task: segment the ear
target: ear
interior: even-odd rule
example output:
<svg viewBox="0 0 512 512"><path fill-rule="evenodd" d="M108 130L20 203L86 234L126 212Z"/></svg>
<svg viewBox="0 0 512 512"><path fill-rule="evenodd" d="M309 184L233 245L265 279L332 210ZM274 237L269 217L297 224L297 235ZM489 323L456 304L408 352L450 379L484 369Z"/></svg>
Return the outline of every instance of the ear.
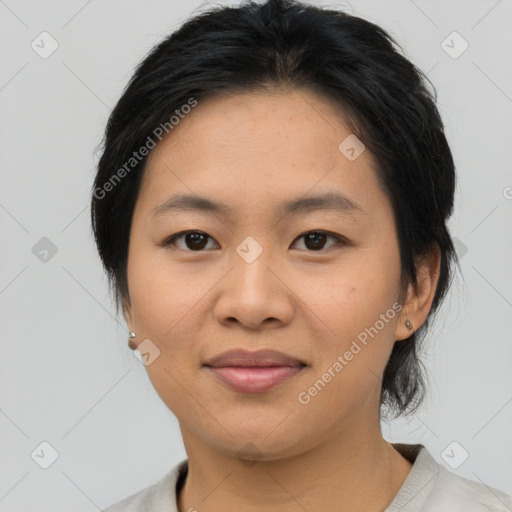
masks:
<svg viewBox="0 0 512 512"><path fill-rule="evenodd" d="M123 298L122 300L122 304L123 314L127 324L130 331L134 331L134 326L131 309L131 306L127 300Z"/></svg>
<svg viewBox="0 0 512 512"><path fill-rule="evenodd" d="M441 253L438 245L435 243L431 250L416 260L417 283L416 287L411 283L409 284L406 298L396 329L395 336L395 340L403 340L411 336L425 321L430 311L435 294L440 273ZM407 328L406 323L407 319L411 322L414 331Z"/></svg>

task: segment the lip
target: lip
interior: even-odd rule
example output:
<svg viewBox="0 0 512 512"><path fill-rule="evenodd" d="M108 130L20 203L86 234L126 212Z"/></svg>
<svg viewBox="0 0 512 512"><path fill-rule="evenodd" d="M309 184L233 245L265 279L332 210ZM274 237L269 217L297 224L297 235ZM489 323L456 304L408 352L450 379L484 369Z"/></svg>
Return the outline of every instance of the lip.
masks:
<svg viewBox="0 0 512 512"><path fill-rule="evenodd" d="M204 365L209 372L222 382L226 384L236 391L242 393L261 393L269 390L293 377L307 366L303 361L283 353L267 349L257 351L233 350L221 354L207 361Z"/></svg>
<svg viewBox="0 0 512 512"><path fill-rule="evenodd" d="M271 349L263 349L256 351L249 351L242 349L233 349L218 355L206 361L204 365L215 368L224 367L269 367L286 366L295 367L304 366L307 364L299 359Z"/></svg>
<svg viewBox="0 0 512 512"><path fill-rule="evenodd" d="M240 393L261 393L266 392L294 376L305 367L301 366L247 367L239 367L207 367L208 370L216 377L236 391Z"/></svg>

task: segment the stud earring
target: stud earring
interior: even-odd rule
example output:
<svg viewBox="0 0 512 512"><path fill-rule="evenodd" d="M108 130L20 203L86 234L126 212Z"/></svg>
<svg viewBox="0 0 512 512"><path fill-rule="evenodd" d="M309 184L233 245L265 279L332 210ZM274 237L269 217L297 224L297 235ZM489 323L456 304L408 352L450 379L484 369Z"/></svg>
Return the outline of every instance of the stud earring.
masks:
<svg viewBox="0 0 512 512"><path fill-rule="evenodd" d="M128 345L130 349L135 350L136 348L136 347L133 341L136 336L136 334L135 333L130 331L129 336Z"/></svg>
<svg viewBox="0 0 512 512"><path fill-rule="evenodd" d="M408 330L413 331L414 331L414 329L413 325L407 317L407 319L405 323L406 326Z"/></svg>

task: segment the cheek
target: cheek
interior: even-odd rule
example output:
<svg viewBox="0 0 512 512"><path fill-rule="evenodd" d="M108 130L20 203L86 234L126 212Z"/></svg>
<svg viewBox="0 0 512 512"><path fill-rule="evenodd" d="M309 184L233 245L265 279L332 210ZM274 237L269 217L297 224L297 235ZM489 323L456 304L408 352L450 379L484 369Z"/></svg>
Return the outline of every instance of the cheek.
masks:
<svg viewBox="0 0 512 512"><path fill-rule="evenodd" d="M172 263L165 251L159 248L137 251L133 252L128 268L128 280L133 309L136 316L137 325L159 340L163 341L173 334L180 326L182 322L186 323L188 314L196 308L201 298L205 296L212 285L212 276L203 276L199 273L185 270L182 264Z"/></svg>
<svg viewBox="0 0 512 512"><path fill-rule="evenodd" d="M148 376L156 392L171 410L185 416L190 405L190 397L184 390L183 385L187 388L192 387L189 382L190 378L197 370L194 365L197 360L194 343L205 317L204 304L201 300L211 287L212 278L200 279L193 278L178 265L169 263L169 259L165 257L165 251L153 250L132 253L128 269L131 301L137 329L144 338L149 338L158 348L159 354L150 365L145 366Z"/></svg>
<svg viewBox="0 0 512 512"><path fill-rule="evenodd" d="M326 372L329 368L338 376L332 380L338 382L332 388L339 388L343 397L349 392L362 396L377 383L392 350L397 319L401 306L395 301L398 294L399 266L398 255L391 246L388 252L381 250L369 251L364 255L359 255L344 266L340 266L332 272L329 279L324 280L322 289L316 288L313 283L309 283L309 300L312 310L318 311L323 324L329 326L328 330L324 328L322 332L327 334L316 339L317 353L319 357L318 372ZM339 361L338 356L342 357L341 364L344 369L335 371L335 364ZM322 304L319 294L326 299Z"/></svg>
<svg viewBox="0 0 512 512"><path fill-rule="evenodd" d="M326 323L333 326L332 330L341 337L354 336L359 331L374 324L381 313L385 313L394 303L398 294L399 266L398 257L393 251L369 250L365 252L357 250L338 265L332 266L322 275L318 274L313 276L301 286L303 295L308 303L321 317L326 319Z"/></svg>

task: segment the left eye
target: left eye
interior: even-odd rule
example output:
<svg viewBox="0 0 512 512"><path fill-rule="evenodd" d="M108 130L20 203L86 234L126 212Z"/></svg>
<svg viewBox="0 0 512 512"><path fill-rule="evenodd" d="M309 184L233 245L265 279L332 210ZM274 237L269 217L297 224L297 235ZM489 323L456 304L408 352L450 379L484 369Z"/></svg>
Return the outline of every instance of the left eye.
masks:
<svg viewBox="0 0 512 512"><path fill-rule="evenodd" d="M189 251L200 252L207 245L206 240L210 238L213 240L210 236L203 232L199 231L186 231L172 236L163 243L164 246L175 246L184 251L191 250ZM299 236L296 240L304 239L306 248L313 252L323 250L327 239L331 239L337 242L333 245L339 245L344 243L344 240L339 236L322 231L311 231ZM184 238L185 242L185 248L178 246L175 241Z"/></svg>
<svg viewBox="0 0 512 512"><path fill-rule="evenodd" d="M318 251L324 249L325 241L329 238L336 241L335 245L343 244L344 242L341 237L322 231L312 231L298 237L297 240L304 238L306 247L314 251Z"/></svg>

